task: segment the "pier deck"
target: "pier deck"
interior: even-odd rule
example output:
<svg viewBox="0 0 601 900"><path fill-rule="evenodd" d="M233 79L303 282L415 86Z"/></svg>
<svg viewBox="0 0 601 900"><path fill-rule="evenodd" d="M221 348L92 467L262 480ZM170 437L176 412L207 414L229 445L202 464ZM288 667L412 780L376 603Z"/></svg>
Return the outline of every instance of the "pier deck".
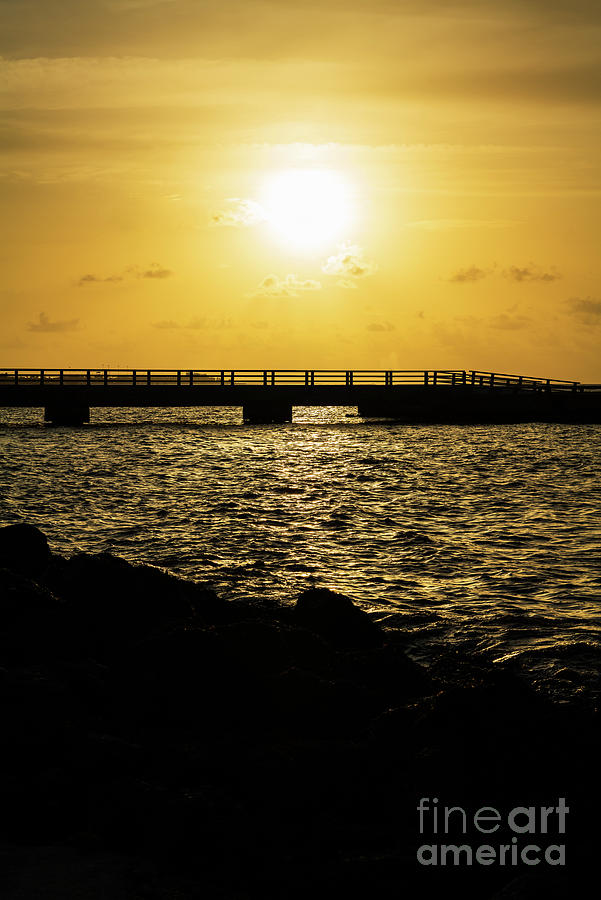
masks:
<svg viewBox="0 0 601 900"><path fill-rule="evenodd" d="M462 422L467 421L601 421L601 386L563 380L469 370L253 370L49 369L0 369L0 407L43 407L46 421L56 424L80 424L89 421L91 407L161 407L242 406L245 422L291 422L293 406L348 406L357 408L359 415L367 417L390 417L406 421Z"/></svg>

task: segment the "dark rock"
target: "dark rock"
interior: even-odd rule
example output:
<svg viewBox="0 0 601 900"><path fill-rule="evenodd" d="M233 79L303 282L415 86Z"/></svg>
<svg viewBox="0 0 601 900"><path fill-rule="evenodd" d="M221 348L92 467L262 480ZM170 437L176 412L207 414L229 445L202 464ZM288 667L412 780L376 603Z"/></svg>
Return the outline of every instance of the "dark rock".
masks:
<svg viewBox="0 0 601 900"><path fill-rule="evenodd" d="M261 622L243 621L218 629L218 635L225 653L229 659L230 665L254 675L261 676L277 674L291 666L291 656L281 629L274 625Z"/></svg>
<svg viewBox="0 0 601 900"><path fill-rule="evenodd" d="M145 898L305 898L309 895L388 897L399 885L405 895L442 896L454 892L467 899L568 895L569 887L518 871L416 870L416 797L437 797L473 810L487 803L500 809L523 804L545 805L564 795L571 808L567 875L571 878L596 851L598 794L595 772L600 752L599 717L543 701L514 670L487 663L482 654L441 650L427 671L406 656L402 640L384 632L347 598L323 589L304 592L293 609L269 608L261 602L224 603L211 592L148 566L134 566L109 555L79 555L68 561L53 556L34 574L11 564L0 573L0 776L1 834L18 843L49 842L86 846L79 860L57 852L57 871L40 859L48 884L44 898L70 895ZM109 859L122 859L129 874L133 859L155 867L162 880L153 888L142 871L140 887L112 876L96 894L92 853L98 853L98 868L112 871ZM8 885L0 865L0 894L14 900L39 894L42 879Z"/></svg>
<svg viewBox="0 0 601 900"><path fill-rule="evenodd" d="M242 675L240 668L234 665L215 629L181 628L152 636L126 648L121 657L110 669L110 678L114 707L124 721L138 722L153 727L164 725L187 728L202 734L221 724L236 723L245 716L249 698L255 690L255 681L248 672Z"/></svg>
<svg viewBox="0 0 601 900"><path fill-rule="evenodd" d="M103 786L101 791L92 791L90 798L90 825L102 835L108 846L130 853L143 853L177 858L181 856L195 859L204 869L218 858L226 858L229 862L234 851L238 860L244 842L238 838L238 832L246 823L244 814L226 792L210 788L181 792L139 779L124 778Z"/></svg>
<svg viewBox="0 0 601 900"><path fill-rule="evenodd" d="M3 567L28 574L36 574L42 571L47 565L51 556L46 536L35 526L25 523L19 523L0 528L0 567Z"/></svg>
<svg viewBox="0 0 601 900"><path fill-rule="evenodd" d="M65 745L70 741L74 731L82 728L86 713L65 685L45 672L13 668L0 670L0 707L2 711L2 727L0 731L0 754L12 760L12 765L29 767L33 760L37 769L42 765L54 765L64 752ZM41 745L44 747L43 760L38 759Z"/></svg>
<svg viewBox="0 0 601 900"><path fill-rule="evenodd" d="M272 728L283 727L285 731L305 735L344 735L359 734L367 725L372 711L368 696L357 686L349 683L322 678L315 674L301 669L292 668L272 679L265 692L270 696L272 713L270 719Z"/></svg>
<svg viewBox="0 0 601 900"><path fill-rule="evenodd" d="M111 656L115 649L156 629L180 621L219 619L227 605L211 591L181 580L159 569L149 566L135 566L110 554L79 554L68 560L55 561L46 574L45 581L55 592L67 602L69 614L75 627L79 628L84 655Z"/></svg>
<svg viewBox="0 0 601 900"><path fill-rule="evenodd" d="M101 851L87 854L76 848L51 844L44 846L29 846L21 847L8 843L0 845L0 861L2 900L48 900L84 898L90 900L146 900L168 895L154 889L157 877L151 863ZM178 891L178 900L191 900L190 895L180 896Z"/></svg>
<svg viewBox="0 0 601 900"><path fill-rule="evenodd" d="M380 696L385 706L396 706L405 702L434 693L438 688L425 668L411 660L401 647L388 644L381 648L359 651L349 651L339 654L337 662L337 672L350 681L363 685Z"/></svg>
<svg viewBox="0 0 601 900"><path fill-rule="evenodd" d="M500 891L494 894L493 900L539 900L543 898L547 900L562 900L568 895L588 896L589 890L582 894L578 889L586 886L586 876L583 881L573 872L568 873L555 870L552 874L542 873L522 875L514 879Z"/></svg>
<svg viewBox="0 0 601 900"><path fill-rule="evenodd" d="M68 624L65 619L63 605L49 590L21 573L0 568L0 658L6 663L31 664L68 655L69 651Z"/></svg>
<svg viewBox="0 0 601 900"><path fill-rule="evenodd" d="M7 569L0 569L0 629L8 628L23 620L35 624L35 620L41 615L57 611L60 605L56 597L46 588L38 584L20 572Z"/></svg>
<svg viewBox="0 0 601 900"><path fill-rule="evenodd" d="M74 746L71 756L68 760L70 769L77 771L85 775L90 782L97 783L141 774L147 762L148 752L141 746L112 735L90 733L85 739Z"/></svg>
<svg viewBox="0 0 601 900"><path fill-rule="evenodd" d="M296 626L287 629L283 634L283 639L293 661L293 666L324 675L331 669L333 655L331 646L321 637L310 629Z"/></svg>
<svg viewBox="0 0 601 900"><path fill-rule="evenodd" d="M355 606L351 600L345 596L323 588L312 588L300 594L293 611L293 620L299 624L320 635L334 646L343 649L356 649L380 646L383 642L384 637L381 630L364 611Z"/></svg>

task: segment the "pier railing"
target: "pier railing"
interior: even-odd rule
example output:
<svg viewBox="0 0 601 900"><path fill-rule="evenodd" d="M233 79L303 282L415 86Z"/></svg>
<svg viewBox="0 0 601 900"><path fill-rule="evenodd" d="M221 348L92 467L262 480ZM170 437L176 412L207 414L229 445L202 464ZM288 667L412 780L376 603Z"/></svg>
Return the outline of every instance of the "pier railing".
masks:
<svg viewBox="0 0 601 900"><path fill-rule="evenodd" d="M176 386L184 388L192 386L225 387L249 385L262 386L387 386L421 385L430 386L461 386L531 390L583 390L585 386L578 382L471 370L286 370L279 369L253 370L228 369L218 370L183 369L179 370L155 369L39 369L5 368L0 370L0 386L32 386L145 387Z"/></svg>

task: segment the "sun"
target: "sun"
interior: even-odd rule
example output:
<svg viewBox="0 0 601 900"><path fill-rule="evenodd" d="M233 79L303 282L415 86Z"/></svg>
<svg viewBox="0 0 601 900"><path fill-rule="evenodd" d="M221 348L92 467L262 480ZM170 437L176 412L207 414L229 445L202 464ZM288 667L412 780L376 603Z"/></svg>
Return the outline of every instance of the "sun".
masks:
<svg viewBox="0 0 601 900"><path fill-rule="evenodd" d="M260 202L265 211L266 220L273 235L294 250L305 251L321 249L334 239L343 237L353 220L352 196L350 186L339 171L327 169L287 169L270 175L264 183Z"/></svg>

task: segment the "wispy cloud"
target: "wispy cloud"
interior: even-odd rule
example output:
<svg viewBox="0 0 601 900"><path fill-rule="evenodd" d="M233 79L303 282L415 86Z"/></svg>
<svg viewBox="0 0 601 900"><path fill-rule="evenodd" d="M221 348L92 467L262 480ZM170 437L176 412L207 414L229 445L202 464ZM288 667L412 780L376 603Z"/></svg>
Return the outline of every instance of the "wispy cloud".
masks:
<svg viewBox="0 0 601 900"><path fill-rule="evenodd" d="M510 280L517 282L537 281L540 282L551 282L561 279L561 274L554 269L550 271L545 271L532 264L522 267L513 265L503 271L503 275Z"/></svg>
<svg viewBox="0 0 601 900"><path fill-rule="evenodd" d="M152 279L159 280L171 277L174 273L169 269L162 266L158 263L151 263L149 267L145 269L138 266L131 266L126 269L123 274L113 274L106 276L100 276L90 273L81 276L77 282L78 287L83 287L93 284L102 284L123 282L126 278L145 279Z"/></svg>
<svg viewBox="0 0 601 900"><path fill-rule="evenodd" d="M566 303L569 314L575 318L580 323L591 327L597 327L601 326L601 300L591 297L581 298L575 297L567 300Z"/></svg>
<svg viewBox="0 0 601 900"><path fill-rule="evenodd" d="M373 274L377 269L377 264L364 258L364 250L359 246L348 241L339 246L338 253L329 257L322 267L322 271L329 275L339 276L338 285L345 288L357 288L357 281Z"/></svg>
<svg viewBox="0 0 601 900"><path fill-rule="evenodd" d="M502 271L503 276L508 280L519 283L526 282L535 282L550 283L558 280L563 276L555 269L546 270L531 263L526 266L510 265ZM460 284L477 282L498 272L495 266L491 268L483 268L475 265L457 270L448 280L452 283Z"/></svg>
<svg viewBox="0 0 601 900"><path fill-rule="evenodd" d="M172 276L173 272L157 263L152 263L149 269L137 272L137 277L145 279L164 279Z"/></svg>
<svg viewBox="0 0 601 900"><path fill-rule="evenodd" d="M51 321L45 312L39 312L38 321L28 323L27 330L31 332L44 333L54 333L74 331L78 328L79 323L79 319L61 320Z"/></svg>
<svg viewBox="0 0 601 900"><path fill-rule="evenodd" d="M215 318L203 316L196 316L190 320L184 327L193 330L226 330L232 328L232 319L223 317Z"/></svg>
<svg viewBox="0 0 601 900"><path fill-rule="evenodd" d="M395 330L395 326L387 320L383 322L371 322L366 326L366 330L373 332L391 332Z"/></svg>
<svg viewBox="0 0 601 900"><path fill-rule="evenodd" d="M506 313L502 313L498 315L490 317L487 323L490 327L501 330L513 331L523 329L529 327L532 322L532 318L522 315L511 315Z"/></svg>
<svg viewBox="0 0 601 900"><path fill-rule="evenodd" d="M300 293L321 290L322 286L320 282L310 279L300 279L294 274L290 273L283 278L273 274L267 275L252 292L246 295L253 298L278 298L297 297Z"/></svg>
<svg viewBox="0 0 601 900"><path fill-rule="evenodd" d="M82 276L77 282L78 286L84 286L88 284L101 283L116 283L124 280L123 276L117 275L113 275L105 277L99 277L93 274L89 273Z"/></svg>
<svg viewBox="0 0 601 900"><path fill-rule="evenodd" d="M153 327L160 330L222 330L232 328L232 320L228 318L211 318L204 316L198 316L191 319L186 323L182 324L172 319L162 320L152 323Z"/></svg>
<svg viewBox="0 0 601 900"><path fill-rule="evenodd" d="M212 214L210 221L211 226L240 228L251 227L261 223L266 220L267 216L265 211L259 203L250 199L233 198L229 198L225 201L227 205L221 210Z"/></svg>
<svg viewBox="0 0 601 900"><path fill-rule="evenodd" d="M485 278L490 274L490 270L480 268L474 265L458 270L448 280L453 283L471 283L479 281Z"/></svg>

